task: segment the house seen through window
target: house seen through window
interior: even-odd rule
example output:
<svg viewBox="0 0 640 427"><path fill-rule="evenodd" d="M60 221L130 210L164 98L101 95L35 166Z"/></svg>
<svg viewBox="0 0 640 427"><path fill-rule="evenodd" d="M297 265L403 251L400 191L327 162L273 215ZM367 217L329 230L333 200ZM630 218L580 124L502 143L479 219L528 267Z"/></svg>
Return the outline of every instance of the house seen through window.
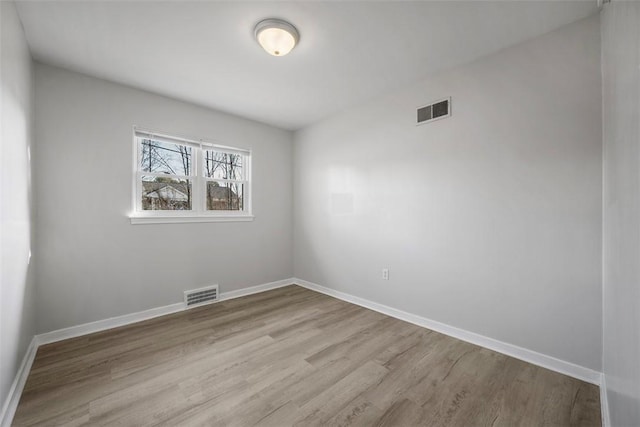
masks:
<svg viewBox="0 0 640 427"><path fill-rule="evenodd" d="M135 131L136 152L135 205L136 216L214 216L218 215L235 216L250 215L250 179L250 152L242 149L221 146L140 131Z"/></svg>

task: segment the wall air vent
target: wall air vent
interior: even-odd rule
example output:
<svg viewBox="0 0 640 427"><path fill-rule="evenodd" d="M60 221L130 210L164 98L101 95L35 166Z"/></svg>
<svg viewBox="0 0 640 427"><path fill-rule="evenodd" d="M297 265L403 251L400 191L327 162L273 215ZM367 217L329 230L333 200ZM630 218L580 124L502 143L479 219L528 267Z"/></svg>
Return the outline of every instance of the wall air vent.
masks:
<svg viewBox="0 0 640 427"><path fill-rule="evenodd" d="M417 108L417 125L419 125L437 120L451 116L451 97L442 99L431 104L421 107Z"/></svg>
<svg viewBox="0 0 640 427"><path fill-rule="evenodd" d="M219 298L218 285L211 285L213 286L205 287L201 288L192 290L184 291L184 302L185 308L190 308L207 304L217 301Z"/></svg>

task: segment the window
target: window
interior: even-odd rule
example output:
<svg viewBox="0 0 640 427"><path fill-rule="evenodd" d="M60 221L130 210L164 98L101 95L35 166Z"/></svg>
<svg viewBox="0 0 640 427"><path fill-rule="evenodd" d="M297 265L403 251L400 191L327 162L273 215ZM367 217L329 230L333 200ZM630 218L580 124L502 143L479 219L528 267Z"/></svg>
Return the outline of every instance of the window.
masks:
<svg viewBox="0 0 640 427"><path fill-rule="evenodd" d="M250 199L250 151L144 131L136 129L134 133L134 160L135 164L134 185L134 213L131 217L132 223L227 221L251 220Z"/></svg>

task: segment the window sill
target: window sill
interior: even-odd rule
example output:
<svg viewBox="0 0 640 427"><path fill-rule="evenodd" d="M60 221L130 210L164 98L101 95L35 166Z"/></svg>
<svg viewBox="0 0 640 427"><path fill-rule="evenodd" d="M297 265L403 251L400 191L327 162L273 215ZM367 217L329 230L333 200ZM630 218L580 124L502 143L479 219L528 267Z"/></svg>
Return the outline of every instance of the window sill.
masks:
<svg viewBox="0 0 640 427"><path fill-rule="evenodd" d="M218 222L247 222L255 220L253 215L216 215L172 216L137 216L133 215L128 218L130 218L131 224L135 225L144 224L159 224L182 223L195 223Z"/></svg>

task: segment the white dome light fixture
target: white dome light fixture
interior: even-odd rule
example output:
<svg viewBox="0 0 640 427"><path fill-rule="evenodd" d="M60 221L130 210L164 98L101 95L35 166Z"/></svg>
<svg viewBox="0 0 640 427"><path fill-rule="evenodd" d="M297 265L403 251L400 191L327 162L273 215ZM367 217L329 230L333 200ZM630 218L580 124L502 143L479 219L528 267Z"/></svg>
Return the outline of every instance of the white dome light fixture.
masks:
<svg viewBox="0 0 640 427"><path fill-rule="evenodd" d="M254 32L257 41L268 53L274 56L283 56L289 53L295 47L299 40L299 34L296 28L291 24L285 21L278 19L272 18L260 21L256 26Z"/></svg>

